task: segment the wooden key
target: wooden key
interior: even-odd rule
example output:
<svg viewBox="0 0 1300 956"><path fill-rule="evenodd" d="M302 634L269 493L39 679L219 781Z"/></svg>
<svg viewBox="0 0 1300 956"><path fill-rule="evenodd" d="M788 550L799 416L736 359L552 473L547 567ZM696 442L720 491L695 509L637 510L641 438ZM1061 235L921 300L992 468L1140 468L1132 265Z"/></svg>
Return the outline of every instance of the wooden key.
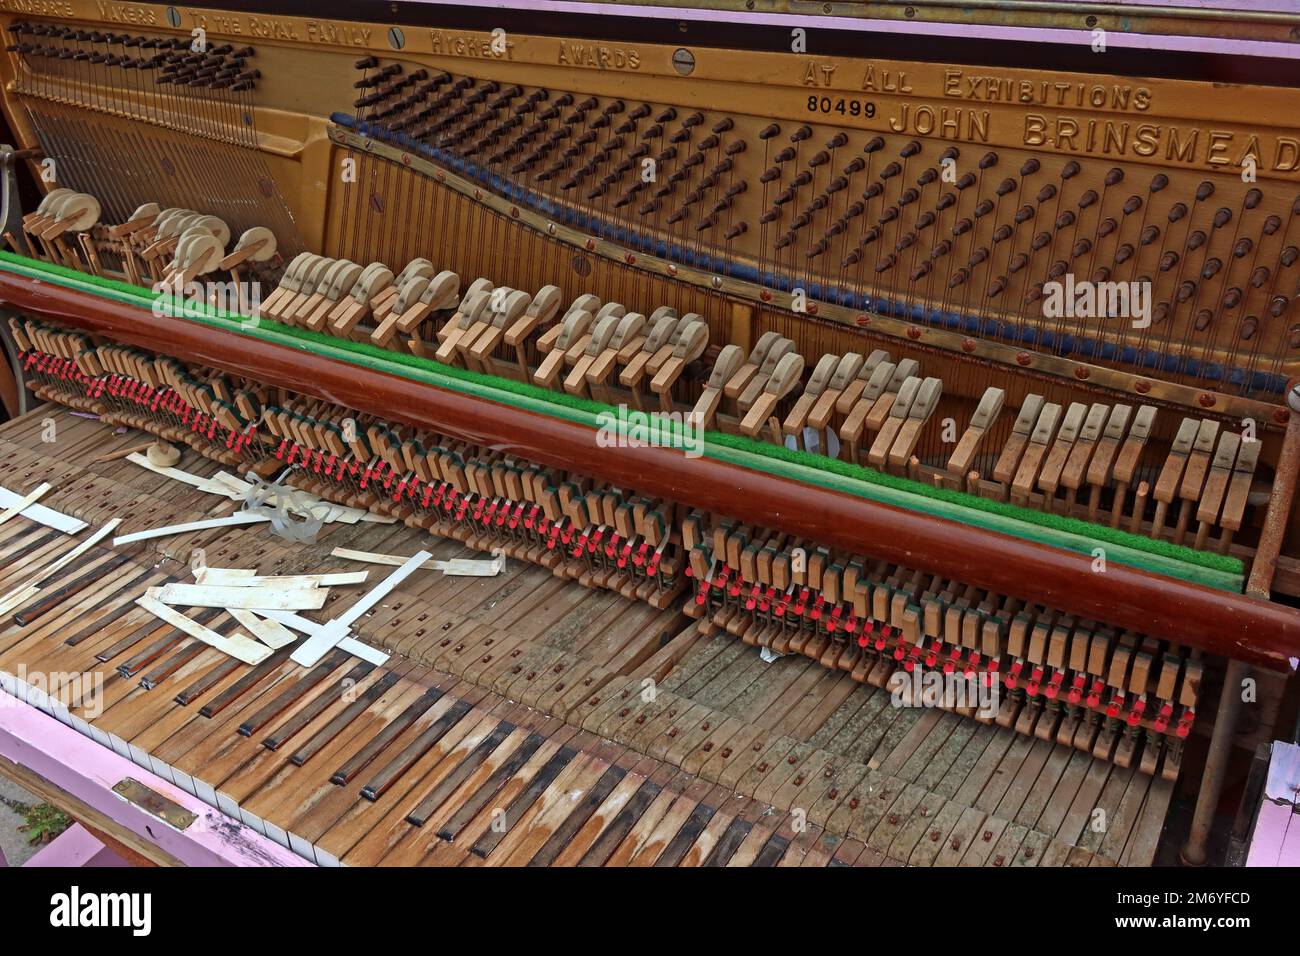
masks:
<svg viewBox="0 0 1300 956"><path fill-rule="evenodd" d="M1200 498L1196 516L1199 523L1194 546L1199 550L1204 548L1211 528L1216 522L1228 488L1241 444L1241 436L1225 431L1220 437Z"/></svg>
<svg viewBox="0 0 1300 956"><path fill-rule="evenodd" d="M544 358L532 377L533 383L552 389L559 382L567 349L583 335L593 322L593 313L575 303L561 322L546 333L538 340L537 345Z"/></svg>
<svg viewBox="0 0 1300 956"><path fill-rule="evenodd" d="M784 338L775 331L764 332L760 337L751 350L744 364L726 384L724 388L725 397L731 400L737 400L766 361L767 353Z"/></svg>
<svg viewBox="0 0 1300 956"><path fill-rule="evenodd" d="M828 353L819 360L801 394L796 400L782 425L782 430L785 435L795 438L797 444L802 444L802 433L812 409L828 386L840 362L840 356Z"/></svg>
<svg viewBox="0 0 1300 956"><path fill-rule="evenodd" d="M606 347L590 364L586 374L587 386L596 399L610 404L614 403L610 390L609 379L617 366L620 356L624 349L633 348L638 350L645 337L641 334L647 325L647 318L640 313L630 312L623 316L616 327Z"/></svg>
<svg viewBox="0 0 1300 956"><path fill-rule="evenodd" d="M1150 535L1157 538L1163 535L1169 505L1178 493L1185 469L1200 431L1200 422L1192 418L1184 418L1172 443L1169 454L1162 468L1154 488L1154 494L1157 504Z"/></svg>
<svg viewBox="0 0 1300 956"><path fill-rule="evenodd" d="M968 474L985 434L993 427L1005 401L1005 391L990 386L982 396L966 430L959 441L946 467L945 485L952 488L961 489Z"/></svg>
<svg viewBox="0 0 1300 956"><path fill-rule="evenodd" d="M472 284L471 288L462 299L455 313L442 327L437 334L440 343L435 354L436 360L448 364L457 351L457 345L461 338L466 335L473 326L491 314L492 296L495 289L490 290L480 287L476 290Z"/></svg>
<svg viewBox="0 0 1300 956"><path fill-rule="evenodd" d="M1116 483L1114 498L1112 503L1111 526L1116 527L1122 514L1127 489L1135 474L1155 419L1155 408L1151 406L1142 406L1134 416L1123 445L1116 457L1113 469L1113 477ZM1134 514L1135 520L1140 520L1142 508L1136 508ZM1090 521L1092 511L1090 502Z"/></svg>
<svg viewBox="0 0 1300 956"><path fill-rule="evenodd" d="M1226 493L1219 522L1222 532L1218 549L1219 554L1228 554L1233 535L1240 530L1262 444L1258 438L1247 440L1242 438Z"/></svg>
<svg viewBox="0 0 1300 956"><path fill-rule="evenodd" d="M658 368L650 384L651 390L659 396L661 411L673 412L672 388L690 363L702 356L708 344L709 336L707 323L695 313L687 313L680 321L672 343L672 350L668 357ZM654 358L646 366L653 368Z"/></svg>
<svg viewBox="0 0 1300 956"><path fill-rule="evenodd" d="M585 395L587 391L587 374L593 362L605 352L619 324L624 317L616 314L608 314L593 325L582 354L574 364L564 379L563 386L566 392L575 395Z"/></svg>
<svg viewBox="0 0 1300 956"><path fill-rule="evenodd" d="M883 469L888 461L889 452L899 431L906 420L923 381L919 376L911 376L904 381L893 398L886 416L876 432L867 456L867 461L873 468Z"/></svg>
<svg viewBox="0 0 1300 956"><path fill-rule="evenodd" d="M1062 418L1060 427L1044 462L1037 484L1044 496L1043 501L1044 510L1051 511L1064 466L1081 432L1087 409L1082 403L1071 403Z"/></svg>
<svg viewBox="0 0 1300 956"><path fill-rule="evenodd" d="M1031 394L1025 398L1011 433L996 462L992 474L994 480L1001 486L1004 500L1008 497L1010 485L1018 471L1020 462L1045 403L1042 396Z"/></svg>
<svg viewBox="0 0 1300 956"><path fill-rule="evenodd" d="M907 467L911 460L922 429L929 420L937 408L942 394L942 380L930 376L923 381L909 407L907 417L900 428L889 452L888 465L897 473L902 473Z"/></svg>
<svg viewBox="0 0 1300 956"><path fill-rule="evenodd" d="M1110 407L1096 402L1089 409L1077 438L1061 471L1059 483L1066 491L1065 514L1070 514L1073 510L1079 489L1082 485L1094 454L1102 437L1105 426L1110 413Z"/></svg>
<svg viewBox="0 0 1300 956"><path fill-rule="evenodd" d="M307 328L318 331L324 327L329 315L353 287L364 271L364 267L348 260L339 260L326 273L318 284L315 292L295 313L294 318Z"/></svg>
<svg viewBox="0 0 1300 956"><path fill-rule="evenodd" d="M338 328L341 334L350 334L352 329L363 319L370 315L373 303L379 295L391 287L395 278L392 272L382 263L373 262L362 270L347 295L343 297L327 317L327 323L331 329Z"/></svg>
<svg viewBox="0 0 1300 956"><path fill-rule="evenodd" d="M1177 545L1183 543L1192 514L1195 510L1202 493L1219 429L1219 422L1207 419L1201 421L1178 490L1178 496L1181 500L1175 531L1174 541Z"/></svg>
<svg viewBox="0 0 1300 956"><path fill-rule="evenodd" d="M715 427L717 411L724 395L725 386L743 365L745 360L743 350L737 345L732 344L724 347L720 353L700 398L691 413L691 417L704 429Z"/></svg>
<svg viewBox="0 0 1300 956"><path fill-rule="evenodd" d="M1062 413L1061 407L1054 403L1045 403L1030 435L1013 480L1011 490L1011 500L1018 504L1029 505L1029 496L1037 479Z"/></svg>
<svg viewBox="0 0 1300 956"><path fill-rule="evenodd" d="M765 426L781 400L797 387L804 368L804 358L796 352L786 352L769 376L763 376L764 386L762 393L753 401L740 425L741 432L756 438ZM779 422L777 428L771 437L774 442L780 442Z"/></svg>
<svg viewBox="0 0 1300 956"><path fill-rule="evenodd" d="M272 318L277 318L282 307L297 294L308 267L317 257L309 253L299 253L288 265L276 289L262 303L262 315Z"/></svg>
<svg viewBox="0 0 1300 956"><path fill-rule="evenodd" d="M650 330L637 351L629 355L623 362L623 367L619 374L619 384L631 390L634 406L639 409L644 407L640 386L646 375L650 373L650 363L660 356L666 358L671 351L675 336L682 326L683 320L674 310L664 310L658 320L650 322Z"/></svg>
<svg viewBox="0 0 1300 956"><path fill-rule="evenodd" d="M370 303L372 315L377 323L382 323L388 316L402 288L415 277L430 278L438 272L429 260L417 257L411 260L397 275L389 287L379 290ZM490 288L492 284L487 280L482 280L478 288ZM476 290L473 283L470 290Z"/></svg>

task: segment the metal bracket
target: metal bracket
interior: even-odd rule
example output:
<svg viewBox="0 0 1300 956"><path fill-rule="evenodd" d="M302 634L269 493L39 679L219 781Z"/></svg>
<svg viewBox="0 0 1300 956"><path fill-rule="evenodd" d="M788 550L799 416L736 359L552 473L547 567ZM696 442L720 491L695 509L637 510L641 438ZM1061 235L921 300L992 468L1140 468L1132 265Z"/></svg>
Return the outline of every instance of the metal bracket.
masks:
<svg viewBox="0 0 1300 956"><path fill-rule="evenodd" d="M189 811L133 778L128 777L118 782L111 790L133 805L158 818L178 830L184 831L198 819L197 815Z"/></svg>

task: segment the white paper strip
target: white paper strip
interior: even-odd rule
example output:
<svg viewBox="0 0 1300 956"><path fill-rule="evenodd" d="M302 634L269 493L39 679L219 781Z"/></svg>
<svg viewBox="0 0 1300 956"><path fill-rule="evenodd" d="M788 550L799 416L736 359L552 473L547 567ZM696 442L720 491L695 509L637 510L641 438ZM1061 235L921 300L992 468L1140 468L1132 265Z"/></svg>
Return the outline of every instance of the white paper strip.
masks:
<svg viewBox="0 0 1300 956"><path fill-rule="evenodd" d="M505 566L505 555L498 555L490 559L452 559L447 561L435 560L427 561L423 566L450 576L494 576L502 572ZM332 557L390 566L400 566L406 563L409 559L400 556L360 551L343 548L335 548L331 553Z"/></svg>
<svg viewBox="0 0 1300 956"><path fill-rule="evenodd" d="M33 504L21 512L24 517L67 534L76 534L88 527L86 522L38 504ZM8 508L21 499L21 495L0 486L0 508Z"/></svg>
<svg viewBox="0 0 1300 956"><path fill-rule="evenodd" d="M270 520L270 516L241 511L222 518L204 520L177 525L161 527L113 538L113 547L133 542L195 531L265 522Z"/></svg>
<svg viewBox="0 0 1300 956"><path fill-rule="evenodd" d="M271 648L264 646L241 634L225 637L192 620L157 600L151 592L135 600L136 604L172 626L214 648L247 664L254 665L261 663L271 655ZM151 588L149 592L160 590Z"/></svg>
<svg viewBox="0 0 1300 956"><path fill-rule="evenodd" d="M323 607L329 591L315 588L290 589L271 587L226 587L172 583L162 588L158 599L161 603L194 607L261 609L317 610Z"/></svg>
<svg viewBox="0 0 1300 956"><path fill-rule="evenodd" d="M281 587L290 589L349 585L365 583L369 572L343 572L294 575L262 576L251 570L205 567L195 572L197 584L233 587Z"/></svg>

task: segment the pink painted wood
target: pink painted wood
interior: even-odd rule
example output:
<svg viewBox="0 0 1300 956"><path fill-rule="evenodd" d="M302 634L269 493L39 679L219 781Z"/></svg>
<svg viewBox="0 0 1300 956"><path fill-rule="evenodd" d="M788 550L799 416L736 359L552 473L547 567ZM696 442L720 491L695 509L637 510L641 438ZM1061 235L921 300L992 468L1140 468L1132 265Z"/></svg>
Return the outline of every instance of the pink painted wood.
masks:
<svg viewBox="0 0 1300 956"><path fill-rule="evenodd" d="M154 845L177 861L190 866L272 866L295 867L312 865L297 854L216 810L182 789L121 756L20 699L0 689L0 758L19 764ZM113 793L112 787L129 776L196 815L198 819L182 832Z"/></svg>
<svg viewBox="0 0 1300 956"><path fill-rule="evenodd" d="M71 867L114 868L130 867L129 863L105 845L79 824L74 824L25 862L24 867L65 868Z"/></svg>
<svg viewBox="0 0 1300 956"><path fill-rule="evenodd" d="M1297 801L1300 797L1300 746L1279 741L1273 741L1268 775L1245 866L1300 866L1300 814L1297 810Z"/></svg>

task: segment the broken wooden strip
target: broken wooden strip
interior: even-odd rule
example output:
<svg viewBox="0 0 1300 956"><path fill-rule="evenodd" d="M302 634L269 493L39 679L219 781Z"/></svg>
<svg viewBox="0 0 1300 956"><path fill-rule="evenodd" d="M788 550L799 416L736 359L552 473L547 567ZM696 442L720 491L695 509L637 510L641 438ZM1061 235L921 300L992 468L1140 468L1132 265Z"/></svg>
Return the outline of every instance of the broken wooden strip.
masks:
<svg viewBox="0 0 1300 956"><path fill-rule="evenodd" d="M76 534L88 527L86 522L38 504L34 504L27 507L21 512L24 517L67 534ZM21 500L21 495L0 486L0 508L6 508Z"/></svg>
<svg viewBox="0 0 1300 956"><path fill-rule="evenodd" d="M224 587L201 584L192 584L171 583L162 588L158 600L163 604L215 608L305 610L317 610L322 609L329 591L316 588L287 589L274 587Z"/></svg>
<svg viewBox="0 0 1300 956"><path fill-rule="evenodd" d="M122 519L112 519L89 538L44 568L0 599L0 615L5 614L24 603L37 589L40 583L79 557L109 534L120 524Z"/></svg>
<svg viewBox="0 0 1300 956"><path fill-rule="evenodd" d="M225 637L194 621L158 600L156 593L162 589L151 588L146 594L135 601L137 605L184 633L246 664L254 665L264 662L271 654L273 650L241 634Z"/></svg>
<svg viewBox="0 0 1300 956"><path fill-rule="evenodd" d="M51 485L47 483L42 483L21 499L15 502L0 513L0 526L25 510L51 489Z"/></svg>
<svg viewBox="0 0 1300 956"><path fill-rule="evenodd" d="M424 566L448 576L496 576L504 570L506 556L498 555L489 560L481 559L453 559L446 561L435 560L426 562ZM401 556L359 551L343 548L335 548L331 553L332 557L390 566L400 566L410 560Z"/></svg>
<svg viewBox="0 0 1300 956"><path fill-rule="evenodd" d="M352 624L377 604L411 574L432 557L427 551L420 551L363 596L356 603L340 616L324 624L319 632L309 637L292 655L292 660L302 666L314 666L327 652L346 638Z"/></svg>
<svg viewBox="0 0 1300 956"><path fill-rule="evenodd" d="M227 611L234 620L248 630L252 635L272 649L279 649L295 642L297 638L289 629L279 622L261 617L249 610L238 608L228 608Z"/></svg>
<svg viewBox="0 0 1300 956"><path fill-rule="evenodd" d="M291 628L312 637L323 629L323 625L288 611L269 610L261 612L262 616ZM382 650L376 649L356 638L346 637L336 645L341 650L379 667L387 662L390 655Z"/></svg>
<svg viewBox="0 0 1300 956"><path fill-rule="evenodd" d="M368 572L347 572L289 575L262 576L251 570L204 567L195 572L196 582L201 585L237 587L282 587L291 589L361 584L367 580Z"/></svg>
<svg viewBox="0 0 1300 956"><path fill-rule="evenodd" d="M159 527L114 538L112 543L114 547L139 541L196 531L264 522L271 520L269 515L241 511L222 518L208 519L171 526Z"/></svg>

